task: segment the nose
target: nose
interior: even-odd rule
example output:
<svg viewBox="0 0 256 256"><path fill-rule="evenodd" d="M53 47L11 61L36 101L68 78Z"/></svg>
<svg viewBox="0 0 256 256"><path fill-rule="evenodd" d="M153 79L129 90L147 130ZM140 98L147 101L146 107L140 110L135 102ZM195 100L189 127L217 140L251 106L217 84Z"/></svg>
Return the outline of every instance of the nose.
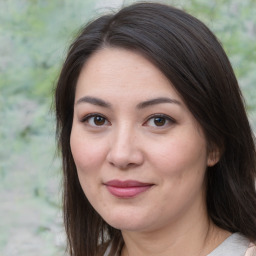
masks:
<svg viewBox="0 0 256 256"><path fill-rule="evenodd" d="M107 160L111 165L123 170L124 170L136 167L142 165L142 164L144 160L144 156L141 147L141 145L139 145L138 136L137 136L135 131L130 130L125 127L123 128L125 129L120 129L117 131L113 132L110 143L109 151L107 155Z"/></svg>

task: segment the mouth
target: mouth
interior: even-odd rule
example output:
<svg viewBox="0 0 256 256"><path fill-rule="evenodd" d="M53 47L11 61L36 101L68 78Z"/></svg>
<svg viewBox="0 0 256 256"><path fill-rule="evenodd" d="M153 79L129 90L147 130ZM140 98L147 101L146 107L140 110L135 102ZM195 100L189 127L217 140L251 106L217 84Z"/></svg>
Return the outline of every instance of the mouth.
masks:
<svg viewBox="0 0 256 256"><path fill-rule="evenodd" d="M154 184L139 182L140 181L130 180L123 181L117 180L112 180L105 183L104 184L109 192L114 196L120 198L131 198L135 197L144 192L145 192L151 188Z"/></svg>

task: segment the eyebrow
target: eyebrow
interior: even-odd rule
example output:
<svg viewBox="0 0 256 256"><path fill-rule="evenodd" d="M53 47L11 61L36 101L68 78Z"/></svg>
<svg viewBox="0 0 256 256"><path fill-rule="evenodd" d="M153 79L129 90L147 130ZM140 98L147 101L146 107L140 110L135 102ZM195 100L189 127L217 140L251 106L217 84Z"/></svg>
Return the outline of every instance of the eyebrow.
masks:
<svg viewBox="0 0 256 256"><path fill-rule="evenodd" d="M76 104L83 103L88 103L99 106L107 108L111 108L111 104L101 99L94 97L88 96L87 96L80 98L76 103Z"/></svg>
<svg viewBox="0 0 256 256"><path fill-rule="evenodd" d="M173 103L178 105L182 105L180 104L182 103L177 100L166 97L158 97L160 98L156 98L145 101L138 104L137 107L138 109L142 109L150 106L164 103Z"/></svg>
<svg viewBox="0 0 256 256"><path fill-rule="evenodd" d="M156 98L144 101L136 105L137 110L138 109L142 109L151 106L164 103L171 103L179 105L182 103L177 100L166 97L159 97L157 98ZM88 103L99 106L107 108L111 108L112 106L111 104L101 99L94 97L88 96L84 96L77 101L76 104L84 103Z"/></svg>

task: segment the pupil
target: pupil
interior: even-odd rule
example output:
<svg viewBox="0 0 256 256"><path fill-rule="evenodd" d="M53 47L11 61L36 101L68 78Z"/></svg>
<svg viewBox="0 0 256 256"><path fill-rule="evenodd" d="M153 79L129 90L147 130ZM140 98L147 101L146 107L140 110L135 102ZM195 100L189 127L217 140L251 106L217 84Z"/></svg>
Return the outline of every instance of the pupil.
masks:
<svg viewBox="0 0 256 256"><path fill-rule="evenodd" d="M103 117L97 116L94 118L94 123L99 126L104 124L105 123L105 119Z"/></svg>
<svg viewBox="0 0 256 256"><path fill-rule="evenodd" d="M165 123L166 122L164 118L160 117L156 117L154 120L155 125L158 126L163 126Z"/></svg>

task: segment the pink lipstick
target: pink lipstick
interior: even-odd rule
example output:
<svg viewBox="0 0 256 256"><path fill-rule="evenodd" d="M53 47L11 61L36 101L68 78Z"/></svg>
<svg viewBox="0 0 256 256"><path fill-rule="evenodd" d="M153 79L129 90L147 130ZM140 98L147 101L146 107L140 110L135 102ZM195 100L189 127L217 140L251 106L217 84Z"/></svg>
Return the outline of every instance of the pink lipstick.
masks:
<svg viewBox="0 0 256 256"><path fill-rule="evenodd" d="M111 194L117 197L122 198L131 198L136 196L146 191L152 187L153 185L154 184L145 183L133 180L119 181L121 180L112 180L105 183L106 187Z"/></svg>

